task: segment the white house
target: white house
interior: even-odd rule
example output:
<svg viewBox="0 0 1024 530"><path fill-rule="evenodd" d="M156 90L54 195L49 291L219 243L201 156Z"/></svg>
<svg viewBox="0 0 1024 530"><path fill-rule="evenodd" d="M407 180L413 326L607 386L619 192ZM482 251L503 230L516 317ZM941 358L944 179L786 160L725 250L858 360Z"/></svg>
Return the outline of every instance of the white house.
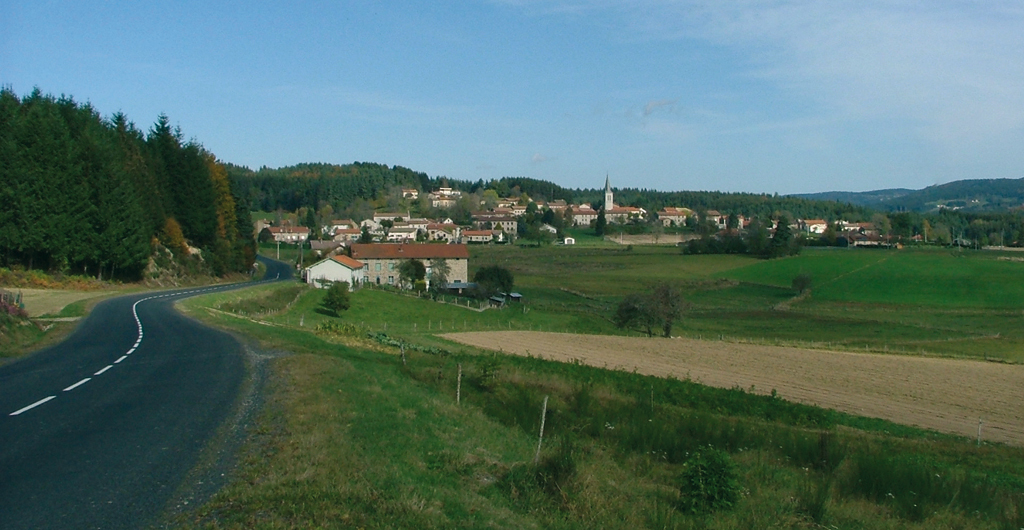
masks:
<svg viewBox="0 0 1024 530"><path fill-rule="evenodd" d="M828 229L828 221L821 219L807 219L798 221L802 230L811 234L822 234Z"/></svg>
<svg viewBox="0 0 1024 530"><path fill-rule="evenodd" d="M336 255L309 266L303 273L306 282L320 288L327 288L332 282L341 281L348 282L351 290L364 281L365 273L365 268L362 262L344 255Z"/></svg>

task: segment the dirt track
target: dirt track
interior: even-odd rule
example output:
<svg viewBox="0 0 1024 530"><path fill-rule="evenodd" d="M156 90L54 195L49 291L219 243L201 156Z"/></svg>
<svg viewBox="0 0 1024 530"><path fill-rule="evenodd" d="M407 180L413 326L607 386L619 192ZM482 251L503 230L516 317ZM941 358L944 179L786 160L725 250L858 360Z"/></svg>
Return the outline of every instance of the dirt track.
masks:
<svg viewBox="0 0 1024 530"><path fill-rule="evenodd" d="M561 361L577 359L589 365L637 372L650 375L685 378L716 387L739 387L766 394L775 388L781 398L890 421L973 437L977 436L979 417L983 420L982 438L986 440L1024 446L1024 366L957 360L853 353L678 339L659 339L532 332L473 332L446 334L445 338L474 346Z"/></svg>

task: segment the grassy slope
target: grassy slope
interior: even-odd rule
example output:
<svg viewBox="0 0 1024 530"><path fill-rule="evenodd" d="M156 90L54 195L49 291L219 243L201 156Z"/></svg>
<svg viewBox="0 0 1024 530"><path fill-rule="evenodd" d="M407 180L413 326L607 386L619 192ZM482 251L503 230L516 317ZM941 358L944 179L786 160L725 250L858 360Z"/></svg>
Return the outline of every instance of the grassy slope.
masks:
<svg viewBox="0 0 1024 530"><path fill-rule="evenodd" d="M1020 311L1024 304L1024 267L1020 262L1001 260L999 253L981 252L953 253L940 249L888 251L858 249L838 250L806 249L797 257L766 261L743 256L681 256L675 247L635 247L631 250L616 246L583 248L555 247L518 249L507 247L473 247L473 267L499 263L515 273L518 288L536 310L569 310L590 315L581 319L608 319L620 297L662 280L679 282L692 306L676 328L674 333L694 337L774 343L803 344L836 348L986 358L1024 363L1024 326L1020 326ZM795 302L791 279L804 271L815 280L811 296Z"/></svg>
<svg viewBox="0 0 1024 530"><path fill-rule="evenodd" d="M1005 513L1009 496L1024 489L1021 450L995 446L976 448L964 441L887 424L836 415L744 393L531 359L496 357L464 349L443 358L409 351L409 365L403 366L395 350L358 337L314 335L310 325L327 317L315 311L323 291L307 291L285 312L260 318L272 326L202 308L206 306L241 307L238 298L268 299L283 286L263 286L244 293L221 294L186 302L193 314L297 355L278 360L270 402L237 480L181 525L214 528L413 528L814 528L819 523L844 528L1017 528ZM744 493L735 510L710 517L681 514L676 480L688 452L705 442L729 449L739 466ZM360 312L393 315L398 319L478 313L366 289L353 295L353 309L342 318L353 323ZM545 448L539 466L531 465L543 395L551 396ZM830 433L833 463L818 470L821 428ZM462 406L452 403L458 364L465 370ZM417 330L401 333L411 340L428 341L429 335ZM882 489L872 488L871 476L882 480ZM836 424L868 428L866 433ZM901 432L900 438L874 433Z"/></svg>

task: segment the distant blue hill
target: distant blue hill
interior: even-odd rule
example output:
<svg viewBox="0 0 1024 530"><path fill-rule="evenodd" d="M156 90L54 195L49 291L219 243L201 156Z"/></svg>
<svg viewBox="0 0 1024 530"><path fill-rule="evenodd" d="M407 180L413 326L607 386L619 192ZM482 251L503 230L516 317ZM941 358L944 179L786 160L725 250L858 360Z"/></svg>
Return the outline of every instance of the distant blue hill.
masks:
<svg viewBox="0 0 1024 530"><path fill-rule="evenodd" d="M875 209L894 211L898 210L926 212L944 208L975 212L998 212L1021 208L1024 204L1024 178L1020 179L989 179L963 180L932 186L919 190L901 189L903 188L858 192L828 192L808 194L796 194L791 196L805 199L843 202Z"/></svg>

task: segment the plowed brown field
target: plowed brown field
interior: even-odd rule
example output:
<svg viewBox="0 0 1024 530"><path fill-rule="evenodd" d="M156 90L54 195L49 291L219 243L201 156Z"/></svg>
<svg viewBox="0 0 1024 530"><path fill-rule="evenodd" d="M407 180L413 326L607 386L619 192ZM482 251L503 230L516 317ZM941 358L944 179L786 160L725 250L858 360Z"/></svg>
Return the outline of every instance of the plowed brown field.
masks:
<svg viewBox="0 0 1024 530"><path fill-rule="evenodd" d="M982 437L986 440L1024 446L1024 366L958 360L843 352L679 339L644 338L532 332L473 332L446 334L445 338L472 346L560 361L578 360L592 366L631 371L649 375L688 378L706 385L728 388L739 387L767 395L774 388L780 398L954 434L977 436L979 419L983 420Z"/></svg>

